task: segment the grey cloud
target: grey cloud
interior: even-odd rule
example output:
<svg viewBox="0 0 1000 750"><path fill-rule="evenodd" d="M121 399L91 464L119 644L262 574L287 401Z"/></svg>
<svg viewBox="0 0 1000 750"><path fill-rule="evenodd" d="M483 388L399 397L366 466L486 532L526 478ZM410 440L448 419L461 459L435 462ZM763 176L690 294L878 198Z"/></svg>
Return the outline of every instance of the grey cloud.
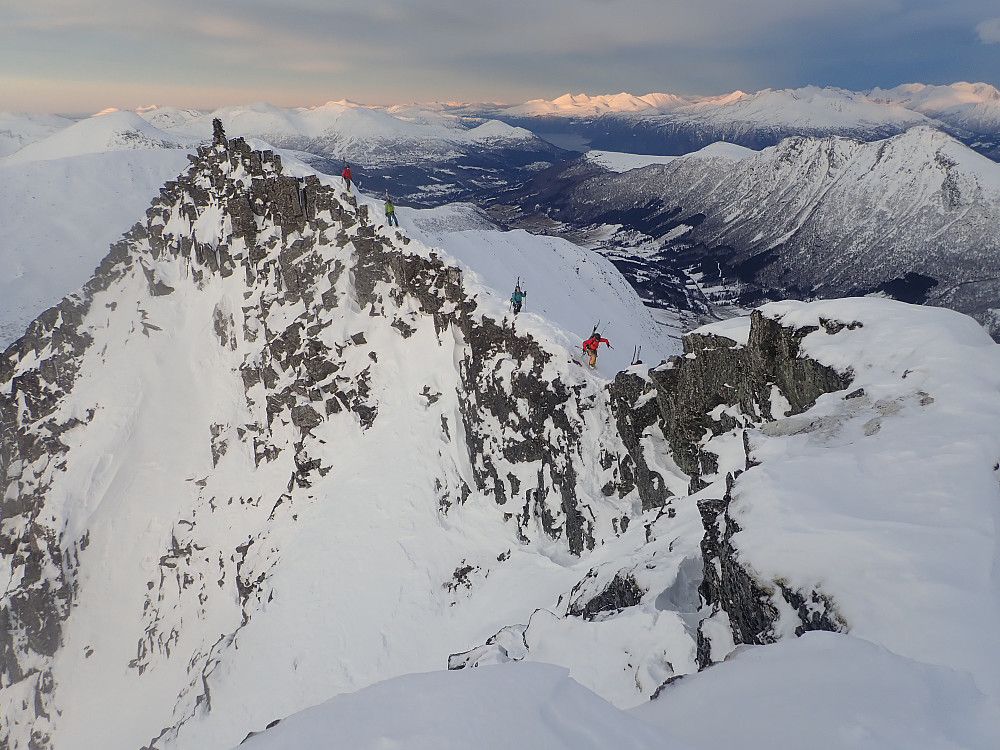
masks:
<svg viewBox="0 0 1000 750"><path fill-rule="evenodd" d="M979 41L985 44L1000 43L1000 18L995 18L983 21L976 26L976 31Z"/></svg>
<svg viewBox="0 0 1000 750"><path fill-rule="evenodd" d="M983 43L1000 42L1000 23L993 0L559 0L364 0L153 0L149 2L118 0L0 0L0 70L61 75L64 79L120 85L127 78L180 88L184 85L206 90L224 80L235 90L298 91L319 101L342 96L372 102L482 97L515 100L573 92L602 93L668 91L714 94L733 90L804 85L887 85L935 75L982 80L991 48L968 42L971 28Z"/></svg>

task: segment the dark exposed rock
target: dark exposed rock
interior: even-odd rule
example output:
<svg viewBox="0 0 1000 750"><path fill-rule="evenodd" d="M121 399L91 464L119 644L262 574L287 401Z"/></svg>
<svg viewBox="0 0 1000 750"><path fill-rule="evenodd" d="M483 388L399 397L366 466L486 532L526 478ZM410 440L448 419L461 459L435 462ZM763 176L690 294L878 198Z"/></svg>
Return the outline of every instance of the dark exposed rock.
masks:
<svg viewBox="0 0 1000 750"><path fill-rule="evenodd" d="M643 398L654 392L655 387L650 379L624 370L618 374L609 388L612 409L615 415L619 435L628 452L627 456L621 460L623 480L618 492L623 496L629 493L633 485L637 487L645 510L663 506L671 495L661 475L649 469L644 456L640 440L646 430L659 422L660 416L655 398Z"/></svg>
<svg viewBox="0 0 1000 750"><path fill-rule="evenodd" d="M737 553L731 542L732 536L739 531L739 526L726 514L731 498L728 489L725 497L717 500L708 499L700 501L698 506L706 532L700 546L704 561L702 582L698 591L706 604L725 611L729 616L734 642L738 644L765 644L775 641L773 626L778 616L778 612L771 600L771 595L739 562ZM698 659L699 668L703 668L711 664L709 645L699 626ZM727 476L727 486L731 489L733 480Z"/></svg>
<svg viewBox="0 0 1000 750"><path fill-rule="evenodd" d="M685 336L685 357L675 357L665 366L650 373L657 387L664 433L674 450L675 460L695 478L718 471L716 457L700 448L703 436L803 412L812 406L820 395L848 388L852 378L851 373L842 374L800 354L800 342L816 328L788 328L756 311L751 316L750 331L746 347L719 336ZM706 532L701 546L704 559L704 577L699 591L706 604L727 612L735 643L760 644L773 641L778 612L774 598L776 584L759 581L740 561L739 554L731 539L740 529L728 512L735 476L727 477L725 497L717 500L707 499L698 502ZM803 606L806 598L814 602L828 601L816 591L805 596L782 589L783 598L803 614L803 630L829 626L833 615ZM787 414L771 414L771 390L776 387L789 404ZM699 632L698 660L702 668L710 662L710 650L703 634ZM709 414L719 406L734 409L738 417L713 419ZM824 324L825 331L831 335L854 324ZM748 452L747 469L753 465ZM791 602L797 597L801 604Z"/></svg>
<svg viewBox="0 0 1000 750"><path fill-rule="evenodd" d="M601 592L585 601L581 601L574 596L584 582L579 583L570 594L571 603L568 609L568 614L590 620L602 613L617 612L632 606L638 605L646 592L639 587L631 574L618 572Z"/></svg>
<svg viewBox="0 0 1000 750"><path fill-rule="evenodd" d="M518 521L523 528L536 517L547 534L554 538L565 537L572 552L577 555L594 546L592 521L583 514L577 492L577 479L573 459L580 451L581 424L571 416L579 410L578 392L558 379L548 381L541 372L551 356L528 335L519 335L511 328L484 317L481 322L466 321L465 330L468 351L461 368L463 388L458 397L475 478L480 491L493 495L498 505L506 504L508 498L504 479L491 456L495 455L513 464L538 464L536 484L524 490L524 499ZM492 420L506 437L498 446L493 431L485 428L485 420ZM511 375L501 374L497 364L509 358L517 367ZM548 500L553 495L561 512L561 519L553 515ZM519 400L529 406L526 415L518 406Z"/></svg>
<svg viewBox="0 0 1000 750"><path fill-rule="evenodd" d="M717 457L700 447L706 432L718 435L740 426L735 417L725 414L716 420L709 415L718 407L734 407L745 421L759 422L785 416L771 414L771 390L776 387L789 403L788 415L801 413L812 406L821 394L847 388L852 374L842 374L809 358L800 356L800 342L812 329L789 329L755 311L751 315L749 338L746 347L722 336L693 334L684 337L685 356L672 357L666 364L649 371L655 386L662 427L678 466L694 480L717 472Z"/></svg>
<svg viewBox="0 0 1000 750"><path fill-rule="evenodd" d="M641 440L644 432L657 424L670 445L673 460L690 478L689 493L702 491L719 472L718 457L704 448L706 438L742 429L747 471L757 464L752 460L745 428L808 410L822 394L847 389L853 374L841 373L800 354L802 339L819 328L790 328L756 310L752 315L746 346L720 335L692 333L684 337L684 353L651 370L647 379L630 372L620 373L611 387L611 403L622 440L629 452L630 472L623 472L627 481L634 482L646 508L662 504L665 500L646 465ZM703 575L699 590L702 601L715 612L725 611L736 644L762 644L774 641L779 602L785 602L799 615L799 633L812 629L840 630L844 627L828 597L817 591L797 592L778 581L760 581L742 561L733 538L741 529L728 511L737 474L726 475L726 491L722 498L702 498L697 502L706 533L702 541ZM711 664L711 644L700 627L697 636L697 661L702 668ZM822 320L821 327L828 335L858 327L859 323ZM788 404L784 414L772 414L772 393L776 389Z"/></svg>
<svg viewBox="0 0 1000 750"><path fill-rule="evenodd" d="M837 612L831 599L823 594L814 590L805 595L797 591L792 590L785 581L778 580L776 583L781 592L783 599L794 608L801 624L796 626L795 634L799 636L808 631L819 630L834 632L840 632L845 629L846 624Z"/></svg>
<svg viewBox="0 0 1000 750"><path fill-rule="evenodd" d="M307 404L301 404L291 407L291 415L292 423L305 430L311 429L322 423L323 417L311 406Z"/></svg>

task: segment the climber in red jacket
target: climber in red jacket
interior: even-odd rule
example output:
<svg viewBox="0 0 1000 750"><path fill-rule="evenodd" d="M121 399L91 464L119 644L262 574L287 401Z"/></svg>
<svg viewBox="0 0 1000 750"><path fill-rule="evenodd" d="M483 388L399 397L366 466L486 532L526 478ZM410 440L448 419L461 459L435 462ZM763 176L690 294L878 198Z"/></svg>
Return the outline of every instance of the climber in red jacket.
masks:
<svg viewBox="0 0 1000 750"><path fill-rule="evenodd" d="M603 342L608 345L609 348L613 348L608 339L601 337L599 333L595 331L590 338L583 342L582 346L584 353L589 354L590 359L589 364L590 368L595 368L599 344Z"/></svg>

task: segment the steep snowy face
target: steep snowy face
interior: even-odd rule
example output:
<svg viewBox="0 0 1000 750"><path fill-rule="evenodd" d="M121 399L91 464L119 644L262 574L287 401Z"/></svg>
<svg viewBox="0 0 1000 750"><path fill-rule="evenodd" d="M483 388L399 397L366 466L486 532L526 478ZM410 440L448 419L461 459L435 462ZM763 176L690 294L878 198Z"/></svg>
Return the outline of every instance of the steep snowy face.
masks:
<svg viewBox="0 0 1000 750"><path fill-rule="evenodd" d="M12 747L224 747L265 723L323 699L401 673L445 668L447 657L569 592L586 571L577 564L622 534L643 510L598 379L579 367L559 344L517 332L510 321L483 316L461 270L431 250L370 222L367 205L314 177L287 177L277 156L226 138L218 121L214 137L108 255L89 284L40 317L0 360L0 479L3 487L0 538L2 737Z"/></svg>
<svg viewBox="0 0 1000 750"><path fill-rule="evenodd" d="M0 161L0 283L0 351L20 337L39 314L59 302L68 290L77 289L89 280L110 245L134 224L167 179L171 179L187 165L187 153L181 149L125 150L27 162Z"/></svg>

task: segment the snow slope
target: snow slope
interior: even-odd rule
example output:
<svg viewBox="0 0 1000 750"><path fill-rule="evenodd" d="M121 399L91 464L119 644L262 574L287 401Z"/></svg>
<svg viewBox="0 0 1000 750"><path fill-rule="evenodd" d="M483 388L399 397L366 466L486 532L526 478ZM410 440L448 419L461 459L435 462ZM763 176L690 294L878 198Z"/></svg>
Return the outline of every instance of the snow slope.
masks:
<svg viewBox="0 0 1000 750"><path fill-rule="evenodd" d="M76 121L58 117L4 116L14 152L0 159L0 303L0 349L13 341L37 315L86 281L111 244L138 219L163 184L187 165L187 155L212 134L212 115L163 106L138 113L114 111ZM488 147L490 143L522 140L530 134L495 121L471 128L460 125L456 117L436 116L419 122L344 103L329 103L323 107L304 110L287 110L264 105L230 107L218 114L234 127L234 135L248 135L257 148L273 148L273 143L301 136L326 151L334 141L345 149L353 143L369 147L378 135L397 145L401 139L433 142L451 154L457 146ZM316 172L302 164L301 172Z"/></svg>
<svg viewBox="0 0 1000 750"><path fill-rule="evenodd" d="M2 359L2 609L4 616L0 736L13 747L34 744L61 750L234 747L248 733L339 695L332 702L250 739L251 748L330 741L330 724L359 746L467 746L470 734L495 744L717 748L732 739L720 713L738 719L746 745L799 741L807 727L859 746L997 746L998 650L990 628L1000 614L996 581L1000 386L997 348L974 322L954 312L871 299L769 305L762 314L803 331L802 353L854 377L850 391L827 394L801 415L781 415L783 395L772 392L773 423L721 408L735 426L701 438L720 465L692 495L656 420L639 437L646 460L672 494L663 505L647 506L623 477L626 452L604 388L638 341L649 364L678 351L673 332L658 327L608 262L566 242L496 229L469 205L422 211L400 208L401 230L381 227L378 196L346 196L336 181L286 157L284 165L216 142L184 180L161 191L140 228L118 244L93 281L32 327ZM773 594L779 644L744 651L696 676L699 628L720 660L736 645L725 613L700 607L703 519L697 502L729 496L737 561ZM794 634L800 615L778 594L781 587L817 593L849 635ZM595 317L612 321L597 373L570 362ZM702 330L747 345L749 323L738 318ZM519 274L530 296L516 320L507 311L507 298ZM621 607L606 601L614 583L633 581ZM630 716L616 709L638 707L668 679L684 675ZM831 676L815 701L815 673ZM448 675L448 664L480 668ZM871 686L858 696L859 672Z"/></svg>
<svg viewBox="0 0 1000 750"><path fill-rule="evenodd" d="M384 168L398 162L406 163L454 158L464 149L473 146L507 144L536 140L530 132L495 121L471 123L455 115L429 108L396 114L391 109L368 107L348 102L329 102L321 106L305 108L280 108L264 103L227 107L186 119L173 116L169 122L157 117L157 111L142 113L144 118L161 123L166 132L178 138L196 139L210 133L212 120L220 119L229 134L264 140L275 146L358 163L370 168Z"/></svg>
<svg viewBox="0 0 1000 750"><path fill-rule="evenodd" d="M364 750L393 747L415 750L506 750L510 748L528 748L601 750L610 747L632 750L684 750L685 746L664 733L618 711L567 677L565 670L542 664L488 666L477 670L407 675L330 701L284 720L273 728L252 737L239 746L248 750L276 750L280 748Z"/></svg>
<svg viewBox="0 0 1000 750"><path fill-rule="evenodd" d="M898 104L927 116L980 132L996 132L1000 125L1000 91L988 84L960 82L946 86L931 86L920 84L907 84L888 89L877 88L868 92L868 97L877 103Z"/></svg>
<svg viewBox="0 0 1000 750"><path fill-rule="evenodd" d="M817 303L774 303L762 312L790 327L816 327L803 340L804 354L854 374L851 393L828 393L805 413L749 427L752 468L747 468L738 429L709 439L705 446L720 456L719 478L688 500L717 496L725 474L739 468L730 513L741 529L733 536L741 564L757 576L793 589L813 587L833 602L849 634L809 632L796 639L790 629L796 619L776 594L785 629L776 645L737 647L724 662L666 685L654 700L627 710L628 715L662 731L653 746L721 750L737 745L793 750L806 743L821 750L905 748L984 750L1000 743L1000 686L996 679L997 647L991 626L998 614L996 517L999 498L995 465L1000 454L998 348L971 320L952 312L874 299L848 299ZM565 738L546 735L562 712L556 705L537 719L535 703L510 711L512 697L547 693L555 674L526 661L479 668L475 689L446 675L414 675L337 699L290 718L247 742L250 747L317 746L345 737L356 746L451 747L470 742L468 732L480 733L476 746L559 746ZM597 741L590 720L593 715L619 734L614 746L636 741L636 733L606 706L596 704L575 713L573 736L584 748ZM571 631L560 634L561 649L544 652L558 664L569 652L599 654L602 642ZM747 344L748 320L734 319L699 330ZM632 559L653 561L666 545L654 542ZM462 705L461 690L475 703L466 710L440 712L447 706ZM654 585L658 607L666 607L670 597ZM629 558L618 550L610 563L617 569ZM620 615L604 620L606 628L629 621ZM529 650L537 647L530 628L523 635ZM515 639L499 640L517 658ZM589 679L582 668L575 679Z"/></svg>
<svg viewBox="0 0 1000 750"><path fill-rule="evenodd" d="M71 119L57 115L24 114L0 112L0 159L1 159L31 143L68 127L73 123Z"/></svg>
<svg viewBox="0 0 1000 750"><path fill-rule="evenodd" d="M658 362L679 351L680 323L656 322L625 280L609 261L599 254L585 250L562 238L534 235L522 230L498 232L480 211L469 205L453 205L425 211L398 210L402 227L430 247L440 247L466 269L467 277L483 286L494 313L502 317L509 308L510 296L519 278L522 290L528 294L517 320L517 329L534 333L543 325L566 349L580 353L581 342L590 336L593 325L601 320L603 332L614 348L609 350L601 344L597 370L608 378L630 365L634 347L642 346L646 362Z"/></svg>
<svg viewBox="0 0 1000 750"><path fill-rule="evenodd" d="M740 160L679 158L620 174L592 173L571 188L561 186L548 215L578 228L594 222L623 226L620 254L628 256L637 230L653 238L654 260L705 270L719 263L723 276L769 294L801 298L840 296L884 292L907 300L952 307L989 325L998 303L1000 228L1000 166L935 128L916 127L890 138L869 143L841 137L789 138ZM547 193L526 200L545 204ZM606 243L615 251L616 237Z"/></svg>
<svg viewBox="0 0 1000 750"><path fill-rule="evenodd" d="M1000 742L1000 703L980 692L966 675L905 658L851 636L812 632L798 639L764 647L749 647L734 654L732 658L703 673L684 678L664 689L658 698L627 713L660 728L698 750L722 750L743 745L780 750L796 750L805 744L818 750L906 748L910 750L938 750L945 748L984 750Z"/></svg>
<svg viewBox="0 0 1000 750"><path fill-rule="evenodd" d="M187 152L174 149L125 150L29 161L0 159L0 350L20 336L36 316L87 281L111 244L137 221L165 181L175 176L187 162Z"/></svg>
<svg viewBox="0 0 1000 750"><path fill-rule="evenodd" d="M623 92L616 95L605 95L591 96L583 93L575 95L567 94L550 101L542 100L532 100L522 104L506 108L505 113L513 115L542 116L551 115L585 117L609 113L661 113L686 103L683 98L670 94L649 94L645 96L636 96Z"/></svg>
<svg viewBox="0 0 1000 750"><path fill-rule="evenodd" d="M880 648L848 636L812 632L800 639L767 647L747 648L708 672L692 675L670 685L653 701L620 714L552 667L533 664L502 665L461 672L417 674L391 680L303 711L248 739L240 747L249 750L278 750L285 747L373 750L390 746L412 749L459 750L470 747L501 750L512 747L637 748L719 750L746 745L784 750L798 750L804 741L817 750L906 748L910 750L983 749L995 746L1000 734L1000 709L957 673L904 659Z"/></svg>
<svg viewBox="0 0 1000 750"><path fill-rule="evenodd" d="M32 142L6 157L6 163L14 164L42 160L56 160L86 154L126 150L143 150L177 148L194 145L189 139L175 139L161 130L152 126L136 113L115 110L105 114L101 114L75 122L67 128L55 132L44 139Z"/></svg>
<svg viewBox="0 0 1000 750"><path fill-rule="evenodd" d="M619 173L641 168L655 164L667 164L681 157L673 156L655 156L631 154L596 150L592 150L585 153L586 158L607 169ZM721 141L709 145L697 151L684 155L686 159L722 158L734 161L739 161L755 154L753 150L739 145Z"/></svg>

